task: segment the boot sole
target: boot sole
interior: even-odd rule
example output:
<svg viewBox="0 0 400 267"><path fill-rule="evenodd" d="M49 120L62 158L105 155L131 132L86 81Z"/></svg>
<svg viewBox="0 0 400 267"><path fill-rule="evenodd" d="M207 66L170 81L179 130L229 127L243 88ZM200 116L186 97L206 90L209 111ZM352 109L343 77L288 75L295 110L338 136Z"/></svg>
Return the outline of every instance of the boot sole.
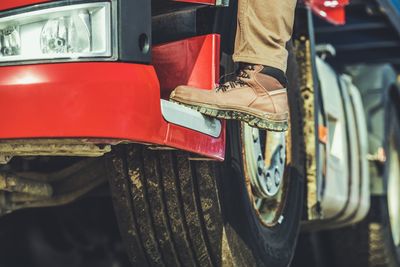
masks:
<svg viewBox="0 0 400 267"><path fill-rule="evenodd" d="M255 127L260 129L278 132L283 132L288 130L288 120L279 121L271 119L264 118L250 113L243 112L243 111L223 109L216 109L215 107L211 107L203 105L203 106L184 103L171 99L169 100L172 102L190 108L199 112L205 115L221 119L230 120L237 120L248 123L251 127Z"/></svg>

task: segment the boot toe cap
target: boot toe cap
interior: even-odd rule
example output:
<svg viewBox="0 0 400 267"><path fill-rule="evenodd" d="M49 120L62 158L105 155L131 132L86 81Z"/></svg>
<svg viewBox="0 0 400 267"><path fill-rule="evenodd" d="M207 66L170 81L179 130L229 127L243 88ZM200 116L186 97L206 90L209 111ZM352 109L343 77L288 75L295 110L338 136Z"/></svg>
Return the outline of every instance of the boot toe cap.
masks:
<svg viewBox="0 0 400 267"><path fill-rule="evenodd" d="M170 97L171 100L181 100L192 101L198 99L204 90L199 89L188 86L178 86L175 90L171 92Z"/></svg>

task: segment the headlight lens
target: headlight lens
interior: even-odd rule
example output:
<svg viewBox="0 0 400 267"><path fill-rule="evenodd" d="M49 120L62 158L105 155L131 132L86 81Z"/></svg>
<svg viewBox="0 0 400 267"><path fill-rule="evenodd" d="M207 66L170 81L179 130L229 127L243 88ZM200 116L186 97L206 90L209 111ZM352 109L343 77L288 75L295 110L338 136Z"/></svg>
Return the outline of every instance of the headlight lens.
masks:
<svg viewBox="0 0 400 267"><path fill-rule="evenodd" d="M53 59L59 59L63 58L70 59L98 57L112 57L111 22L111 10L110 3L91 3L51 8L0 18L0 62L9 62L30 60Z"/></svg>

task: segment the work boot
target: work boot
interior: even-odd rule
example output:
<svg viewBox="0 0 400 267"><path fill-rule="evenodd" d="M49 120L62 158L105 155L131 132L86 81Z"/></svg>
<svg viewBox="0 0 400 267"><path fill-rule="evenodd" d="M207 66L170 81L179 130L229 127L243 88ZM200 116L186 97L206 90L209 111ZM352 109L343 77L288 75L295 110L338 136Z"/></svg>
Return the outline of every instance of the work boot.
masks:
<svg viewBox="0 0 400 267"><path fill-rule="evenodd" d="M273 131L286 131L288 127L289 107L288 109L287 89L275 78L262 72L265 67L261 65L246 65L241 70L235 81L228 82L219 86L214 90L205 90L188 86L179 86L170 94L170 100L196 110L203 114L218 118L227 119L236 119L242 121L247 122L250 126Z"/></svg>

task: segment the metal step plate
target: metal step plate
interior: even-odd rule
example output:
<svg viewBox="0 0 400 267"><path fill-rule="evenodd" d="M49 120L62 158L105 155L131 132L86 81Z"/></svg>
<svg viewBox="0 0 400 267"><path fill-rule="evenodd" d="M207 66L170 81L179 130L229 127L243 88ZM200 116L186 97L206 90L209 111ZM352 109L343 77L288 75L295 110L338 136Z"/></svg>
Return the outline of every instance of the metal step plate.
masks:
<svg viewBox="0 0 400 267"><path fill-rule="evenodd" d="M209 135L216 138L219 137L222 131L222 127L221 122L217 119L212 118L204 115L196 111L178 104L168 101L161 99L161 108L164 119L170 123L178 125L199 132Z"/></svg>

